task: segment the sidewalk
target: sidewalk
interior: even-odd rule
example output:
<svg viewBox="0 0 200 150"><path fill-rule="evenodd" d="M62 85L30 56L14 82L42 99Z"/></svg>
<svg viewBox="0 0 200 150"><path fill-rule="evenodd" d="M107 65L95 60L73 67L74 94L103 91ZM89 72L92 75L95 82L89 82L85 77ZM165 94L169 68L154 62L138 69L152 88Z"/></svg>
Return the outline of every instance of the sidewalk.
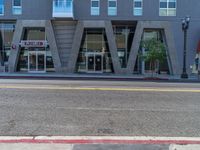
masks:
<svg viewBox="0 0 200 150"><path fill-rule="evenodd" d="M199 150L200 148L200 138L180 138L148 137L0 137L0 149L3 150Z"/></svg>
<svg viewBox="0 0 200 150"><path fill-rule="evenodd" d="M105 74L67 74L49 73L42 74L36 73L28 73L30 74L24 73L0 73L0 79L56 79L79 80L116 80L121 81L119 80L128 81L161 81L188 82L196 82L200 81L197 76L190 76L189 79L181 79L180 76L161 75L155 75L153 78L148 76L149 75L123 75Z"/></svg>

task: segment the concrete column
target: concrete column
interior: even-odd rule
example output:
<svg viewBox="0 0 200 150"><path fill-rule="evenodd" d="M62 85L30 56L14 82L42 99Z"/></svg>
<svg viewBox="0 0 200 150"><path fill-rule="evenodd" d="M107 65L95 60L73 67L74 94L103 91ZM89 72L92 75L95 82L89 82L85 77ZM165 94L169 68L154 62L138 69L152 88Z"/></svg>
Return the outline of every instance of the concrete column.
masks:
<svg viewBox="0 0 200 150"><path fill-rule="evenodd" d="M24 32L23 29L23 25L22 20L18 20L16 24L15 32L13 38L12 45L14 45L12 48L11 47L10 57L9 55L8 66L9 72L15 72L17 68L18 58L20 53L20 49L19 45L20 41L22 38ZM14 46L15 46L16 49L13 49Z"/></svg>
<svg viewBox="0 0 200 150"><path fill-rule="evenodd" d="M128 62L127 69L127 73L131 74L133 73L136 62L137 57L140 45L140 43L141 41L144 28L142 23L140 20L137 24L134 37L133 40L131 49Z"/></svg>
<svg viewBox="0 0 200 150"><path fill-rule="evenodd" d="M172 66L168 66L171 67L171 74L174 75L180 75L181 73L181 66L179 64L177 53L177 51L175 47L175 43L174 38L172 34L171 27L170 28L170 23L166 22L168 23L165 23L163 24L164 28L164 32L166 39L167 48L169 56L168 60L169 58L168 64Z"/></svg>
<svg viewBox="0 0 200 150"><path fill-rule="evenodd" d="M76 27L76 29L73 41L72 48L71 52L70 53L69 61L67 69L68 74L69 73L74 73L76 68L76 63L77 61L80 48L83 34L84 30L84 23L81 21L79 21Z"/></svg>
<svg viewBox="0 0 200 150"><path fill-rule="evenodd" d="M115 39L113 31L112 25L110 21L106 21L105 24L106 35L107 37L109 48L111 55L113 66L115 75L116 74L122 74L123 72L121 68L120 61L119 63L119 58L117 52L117 48Z"/></svg>
<svg viewBox="0 0 200 150"><path fill-rule="evenodd" d="M54 32L52 24L50 20L48 21L46 21L46 23L45 27L47 39L50 47L50 49L52 56L54 64L55 71L57 72L61 72L63 71L62 68L60 57L58 51L58 49L56 41Z"/></svg>

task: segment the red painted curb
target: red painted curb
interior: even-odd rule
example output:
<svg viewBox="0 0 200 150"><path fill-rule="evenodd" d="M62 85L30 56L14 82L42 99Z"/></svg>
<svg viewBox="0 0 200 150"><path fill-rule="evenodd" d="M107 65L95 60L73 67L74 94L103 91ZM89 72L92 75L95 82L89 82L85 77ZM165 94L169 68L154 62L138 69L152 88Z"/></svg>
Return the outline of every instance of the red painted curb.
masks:
<svg viewBox="0 0 200 150"><path fill-rule="evenodd" d="M21 143L34 144L38 144L42 143L47 144L49 143L54 144L185 144L183 145L190 144L200 144L200 141L184 140L105 140L107 139L103 140L72 140L74 139L70 140L49 140L25 139L21 139L17 140L0 140L0 143Z"/></svg>

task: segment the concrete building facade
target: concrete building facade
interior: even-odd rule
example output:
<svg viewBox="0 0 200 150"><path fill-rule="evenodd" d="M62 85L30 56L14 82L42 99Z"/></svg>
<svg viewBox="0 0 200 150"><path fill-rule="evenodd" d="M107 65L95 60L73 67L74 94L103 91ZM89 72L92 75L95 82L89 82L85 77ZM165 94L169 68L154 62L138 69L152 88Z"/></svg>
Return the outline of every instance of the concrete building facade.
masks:
<svg viewBox="0 0 200 150"><path fill-rule="evenodd" d="M139 57L142 52L144 55L147 50L141 47L141 41L155 38L165 44L167 57L162 63L158 63L157 68L157 74L181 75L183 63L183 34L181 24L181 19L188 15L191 17L190 27L188 33L187 62L187 69L188 73L196 73L195 57L197 53L197 46L200 39L200 18L199 14L200 0L103 0L24 0L0 0L0 63L0 72L49 73L47 72L68 73L93 73L120 74L124 75L133 74L146 74L150 72L149 62L146 62Z"/></svg>

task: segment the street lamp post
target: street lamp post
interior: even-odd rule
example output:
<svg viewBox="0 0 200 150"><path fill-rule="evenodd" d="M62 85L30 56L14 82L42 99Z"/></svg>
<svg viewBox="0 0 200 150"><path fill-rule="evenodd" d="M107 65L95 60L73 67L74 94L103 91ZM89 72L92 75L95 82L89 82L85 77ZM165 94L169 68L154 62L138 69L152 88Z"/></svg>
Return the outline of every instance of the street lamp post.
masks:
<svg viewBox="0 0 200 150"><path fill-rule="evenodd" d="M190 19L190 18L191 17L187 16L183 19L182 20L182 29L184 33L184 45L183 60L183 70L181 76L181 78L183 78L187 79L188 77L186 66L186 58L187 44L187 31L189 27Z"/></svg>

